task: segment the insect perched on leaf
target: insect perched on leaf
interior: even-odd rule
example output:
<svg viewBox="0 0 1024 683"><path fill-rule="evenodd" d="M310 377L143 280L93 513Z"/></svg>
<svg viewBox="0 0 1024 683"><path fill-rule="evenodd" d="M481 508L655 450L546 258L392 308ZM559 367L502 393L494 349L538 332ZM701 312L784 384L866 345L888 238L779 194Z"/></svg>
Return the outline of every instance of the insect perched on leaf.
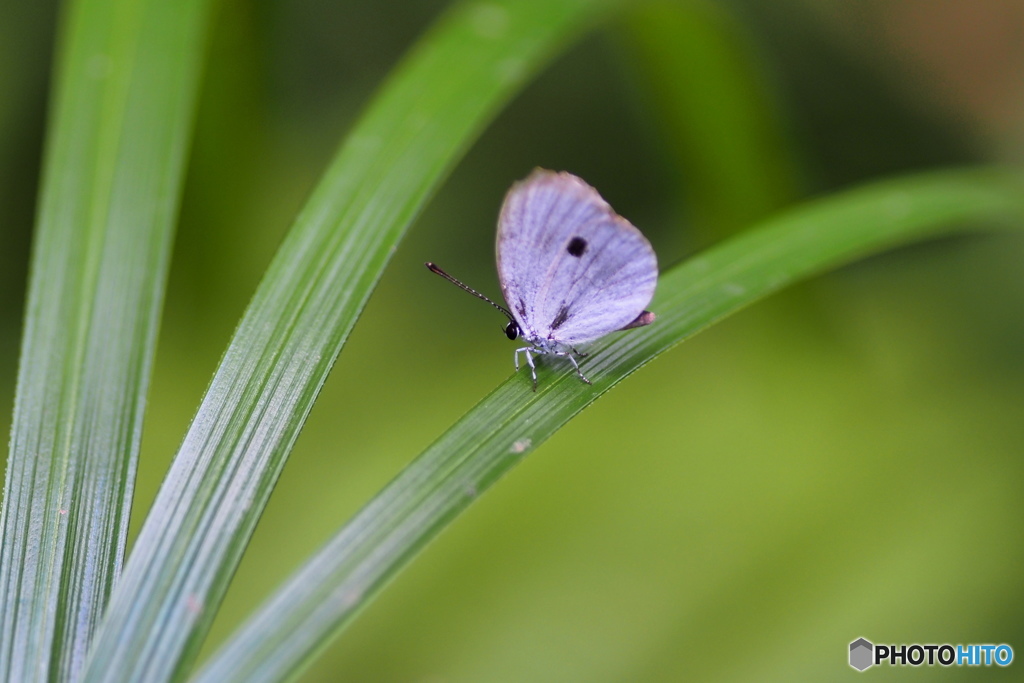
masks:
<svg viewBox="0 0 1024 683"><path fill-rule="evenodd" d="M428 269L492 305L509 318L504 334L514 341L520 336L529 344L514 351L515 368L519 369L519 354L523 354L531 370L534 391L538 385L534 355L551 355L569 358L582 382L591 383L581 372L576 358L585 356L576 348L614 331L648 325L656 316L645 309L653 297L658 277L657 258L649 242L638 229L613 211L594 188L572 174L538 169L524 180L514 184L507 194L499 217L496 244L498 273L507 309L428 262Z"/></svg>

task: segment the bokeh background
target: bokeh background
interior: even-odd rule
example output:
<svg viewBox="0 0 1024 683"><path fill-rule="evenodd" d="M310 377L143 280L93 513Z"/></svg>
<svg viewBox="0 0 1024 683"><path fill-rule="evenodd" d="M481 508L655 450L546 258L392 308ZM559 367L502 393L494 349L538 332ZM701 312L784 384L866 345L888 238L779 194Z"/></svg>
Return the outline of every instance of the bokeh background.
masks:
<svg viewBox="0 0 1024 683"><path fill-rule="evenodd" d="M847 643L861 636L880 643L1008 643L1024 653L1024 234L1008 231L943 239L875 257L791 289L709 330L648 365L569 424L477 503L403 572L303 677L308 681L522 681L827 680L858 675L846 665ZM717 3L680 0L666 11L705 17L742 57L777 143L762 152L774 174L767 197L752 198L744 184L713 202L701 190L726 187L711 169L730 169L730 156L702 160L680 130L679 111L714 109L714 79L703 83L703 101L672 102L657 84L701 77L701 65L672 63L644 35L658 27L633 7L582 40L531 84L481 137L419 219L400 248L323 390L227 597L209 646L216 647L263 597L409 461L513 369L500 315L427 273L421 262L432 259L492 297L499 294L493 260L495 214L508 185L537 166L569 170L584 177L651 238L664 269L788 204L888 175L957 164L1020 163L1024 157L1024 4L1016 0L737 0ZM224 0L214 26L151 391L133 520L136 530L255 285L336 145L389 69L446 4L438 0ZM50 1L0 4L0 428L9 425L57 7ZM1022 661L1005 670L874 670L872 677L1020 678ZM682 52L703 39L699 22L679 43Z"/></svg>

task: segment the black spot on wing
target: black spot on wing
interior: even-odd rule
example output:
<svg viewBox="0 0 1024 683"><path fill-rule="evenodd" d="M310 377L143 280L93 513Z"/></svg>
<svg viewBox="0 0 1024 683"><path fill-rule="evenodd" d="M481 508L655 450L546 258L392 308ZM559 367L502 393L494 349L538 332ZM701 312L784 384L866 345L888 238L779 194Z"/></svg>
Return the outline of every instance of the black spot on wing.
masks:
<svg viewBox="0 0 1024 683"><path fill-rule="evenodd" d="M552 331L556 330L565 323L569 316L569 306L564 303L549 326Z"/></svg>
<svg viewBox="0 0 1024 683"><path fill-rule="evenodd" d="M575 235L569 242L567 246L567 251L572 257L580 258L585 252L588 246L587 240Z"/></svg>

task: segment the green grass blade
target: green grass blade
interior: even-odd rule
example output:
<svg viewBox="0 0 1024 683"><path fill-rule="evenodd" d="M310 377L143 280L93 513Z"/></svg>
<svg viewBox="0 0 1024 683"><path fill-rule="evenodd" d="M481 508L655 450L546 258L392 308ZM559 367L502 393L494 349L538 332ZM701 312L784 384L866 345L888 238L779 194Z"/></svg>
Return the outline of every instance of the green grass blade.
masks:
<svg viewBox="0 0 1024 683"><path fill-rule="evenodd" d="M633 64L642 90L659 125L658 132L678 173L676 181L685 192L686 210L693 217L691 229L701 231L700 238L709 243L730 235L792 202L797 197L800 183L777 99L772 97L768 72L754 67L760 63L750 39L727 5L707 0L660 0L639 4L625 14L623 45Z"/></svg>
<svg viewBox="0 0 1024 683"><path fill-rule="evenodd" d="M444 16L400 66L351 133L278 252L242 320L141 531L96 640L86 675L86 680L166 680L182 676L195 657L254 526L325 377L402 234L434 188L498 107L602 7L606 0L511 0L500 2L462 4Z"/></svg>
<svg viewBox="0 0 1024 683"><path fill-rule="evenodd" d="M3 506L0 569L0 680L66 680L84 665L85 651L122 564L143 414L196 90L206 7L205 0L186 0L171 5L153 0L80 0L67 7L39 206Z"/></svg>
<svg viewBox="0 0 1024 683"><path fill-rule="evenodd" d="M730 314L802 278L902 243L941 234L965 223L1008 219L1014 227L1024 227L1024 175L990 171L957 171L888 181L843 193L793 210L664 273L651 308L659 316L654 324L595 343L581 367L594 386L583 385L566 365L541 361L539 389L534 394L528 372L517 373L476 406L402 472L251 617L194 679L206 683L233 681L275 681L314 655L405 563L493 483L576 414L633 371L666 350Z"/></svg>

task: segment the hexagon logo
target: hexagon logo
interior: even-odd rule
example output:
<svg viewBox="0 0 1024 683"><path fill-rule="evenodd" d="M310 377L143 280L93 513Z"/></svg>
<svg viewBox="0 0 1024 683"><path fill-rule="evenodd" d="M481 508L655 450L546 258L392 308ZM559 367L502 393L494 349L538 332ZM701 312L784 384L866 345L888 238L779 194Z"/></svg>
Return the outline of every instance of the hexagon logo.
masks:
<svg viewBox="0 0 1024 683"><path fill-rule="evenodd" d="M859 671L863 671L873 665L873 644L863 638L859 638L849 644L849 665Z"/></svg>

